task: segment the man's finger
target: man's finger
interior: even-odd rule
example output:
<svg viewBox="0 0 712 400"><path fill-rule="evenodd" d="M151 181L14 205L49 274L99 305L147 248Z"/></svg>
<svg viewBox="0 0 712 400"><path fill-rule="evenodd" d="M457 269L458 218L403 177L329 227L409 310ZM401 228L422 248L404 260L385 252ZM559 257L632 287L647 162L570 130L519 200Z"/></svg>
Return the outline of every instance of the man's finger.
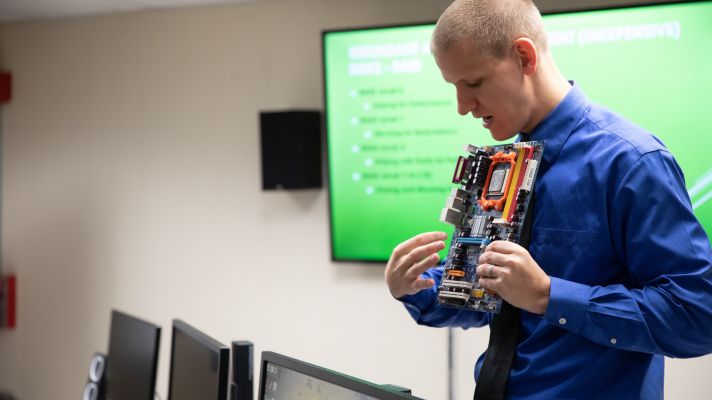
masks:
<svg viewBox="0 0 712 400"><path fill-rule="evenodd" d="M419 278L413 283L413 287L418 291L429 288L433 286L434 286L435 282L433 279L425 279Z"/></svg>
<svg viewBox="0 0 712 400"><path fill-rule="evenodd" d="M478 282L482 288L496 292L498 292L500 281L498 278L480 277Z"/></svg>
<svg viewBox="0 0 712 400"><path fill-rule="evenodd" d="M445 248L445 243L441 241L437 241L417 248L410 252L407 256L402 259L401 265L409 267L429 257L433 254L438 252Z"/></svg>
<svg viewBox="0 0 712 400"><path fill-rule="evenodd" d="M476 273L479 278L489 278L493 276L490 272L493 267L491 264L481 263L477 266L476 271Z"/></svg>
<svg viewBox="0 0 712 400"><path fill-rule="evenodd" d="M487 245L486 251L491 251L499 253L508 254L517 253L524 249L523 247L513 242L506 241L502 240L494 241Z"/></svg>
<svg viewBox="0 0 712 400"><path fill-rule="evenodd" d="M431 232L422 233L411 238L401 243L395 248L392 255L399 258L409 253L416 248L439 240L443 241L447 238L447 234L444 232L435 231Z"/></svg>
<svg viewBox="0 0 712 400"><path fill-rule="evenodd" d="M514 256L510 253L506 254L495 252L486 251L481 255L478 260L480 264L491 264L501 266L511 266L514 264L516 256Z"/></svg>
<svg viewBox="0 0 712 400"><path fill-rule="evenodd" d="M423 273L438 264L439 258L439 254L435 253L417 263L410 267L406 273L406 279L415 279Z"/></svg>

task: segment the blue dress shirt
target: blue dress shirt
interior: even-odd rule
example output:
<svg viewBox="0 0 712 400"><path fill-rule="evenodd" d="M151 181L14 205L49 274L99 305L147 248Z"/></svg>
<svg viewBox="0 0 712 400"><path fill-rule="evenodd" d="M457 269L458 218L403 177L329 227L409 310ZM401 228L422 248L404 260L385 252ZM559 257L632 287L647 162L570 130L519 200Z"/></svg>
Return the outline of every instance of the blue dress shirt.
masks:
<svg viewBox="0 0 712 400"><path fill-rule="evenodd" d="M712 352L712 252L709 239L693 213L681 170L671 154L657 138L611 111L590 102L578 86L574 85L566 97L531 133L531 140L546 142L536 186L536 198L530 254L551 278L550 302L544 316L522 311L520 340L509 379L508 398L516 399L663 399L664 357L694 357ZM433 326L477 327L487 325L492 317L488 314L436 306L436 287L400 299L418 324ZM423 275L439 284L443 272L442 267L429 270ZM483 360L481 355L475 366L476 380Z"/></svg>

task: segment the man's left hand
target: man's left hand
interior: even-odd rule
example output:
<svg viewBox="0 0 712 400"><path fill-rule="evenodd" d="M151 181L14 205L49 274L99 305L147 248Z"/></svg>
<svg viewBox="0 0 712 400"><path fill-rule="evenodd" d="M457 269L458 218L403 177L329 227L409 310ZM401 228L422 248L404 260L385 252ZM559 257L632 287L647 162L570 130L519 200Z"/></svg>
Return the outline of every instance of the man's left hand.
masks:
<svg viewBox="0 0 712 400"><path fill-rule="evenodd" d="M482 287L493 291L512 305L536 314L544 314L548 306L550 287L550 278L533 259L525 248L515 243L506 241L494 241L488 245L484 253L480 254L479 263L476 271L479 278L479 282Z"/></svg>

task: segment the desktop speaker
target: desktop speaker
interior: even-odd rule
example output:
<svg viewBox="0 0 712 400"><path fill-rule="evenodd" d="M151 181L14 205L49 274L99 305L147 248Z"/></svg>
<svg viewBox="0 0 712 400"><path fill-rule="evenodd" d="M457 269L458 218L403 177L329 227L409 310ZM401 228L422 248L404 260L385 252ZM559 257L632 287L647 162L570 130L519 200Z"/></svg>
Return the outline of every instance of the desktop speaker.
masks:
<svg viewBox="0 0 712 400"><path fill-rule="evenodd" d="M263 189L267 190L280 189L295 189L318 188L322 186L322 156L321 113L317 111L281 111L277 112L260 112L260 119L262 168L262 175Z"/></svg>
<svg viewBox="0 0 712 400"><path fill-rule="evenodd" d="M253 344L248 341L232 341L232 372L231 395L231 400L253 400Z"/></svg>
<svg viewBox="0 0 712 400"><path fill-rule="evenodd" d="M106 377L105 377L107 357L105 354L95 353L90 362L88 377L88 381L84 389L82 400L105 400L106 382Z"/></svg>

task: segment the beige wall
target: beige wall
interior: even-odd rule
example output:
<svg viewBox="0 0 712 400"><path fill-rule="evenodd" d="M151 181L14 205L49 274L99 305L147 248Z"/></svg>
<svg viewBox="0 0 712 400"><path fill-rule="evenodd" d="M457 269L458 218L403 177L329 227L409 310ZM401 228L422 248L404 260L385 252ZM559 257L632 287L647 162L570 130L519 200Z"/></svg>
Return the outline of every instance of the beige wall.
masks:
<svg viewBox="0 0 712 400"><path fill-rule="evenodd" d="M368 379L411 387L417 395L431 399L446 399L446 331L415 326L401 306L392 300L382 282L383 265L335 264L330 261L326 190L270 192L260 191L257 116L259 110L299 107L322 108L320 33L322 29L435 19L449 1L417 0L267 0L248 4L4 25L0 33L2 66L13 71L15 90L13 102L2 109L2 260L4 271L15 271L19 278L19 329L0 333L0 387L11 389L21 399L77 399L85 381L89 358L94 350L106 350L110 308L115 307L161 324L164 328L157 390L166 398L171 318L180 317L224 342L240 339L254 340L257 351L274 350ZM704 379L712 358L669 362L666 382L668 398L708 398L712 392L712 382ZM471 398L473 357L486 346L488 330L456 331L456 399ZM543 3L544 8L560 8L565 1Z"/></svg>

